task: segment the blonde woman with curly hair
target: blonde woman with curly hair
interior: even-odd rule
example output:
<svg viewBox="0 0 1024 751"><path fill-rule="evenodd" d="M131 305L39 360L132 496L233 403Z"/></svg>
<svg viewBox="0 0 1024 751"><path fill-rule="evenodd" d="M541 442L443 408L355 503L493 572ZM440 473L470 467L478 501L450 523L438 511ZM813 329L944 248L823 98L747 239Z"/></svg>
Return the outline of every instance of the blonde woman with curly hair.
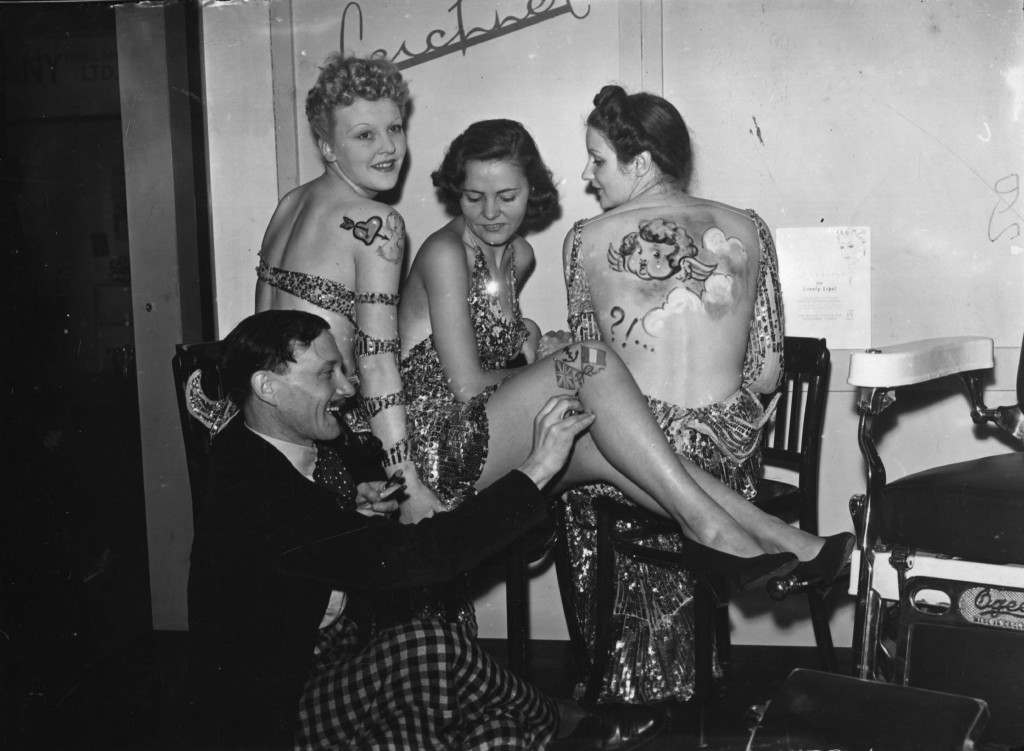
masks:
<svg viewBox="0 0 1024 751"><path fill-rule="evenodd" d="M407 153L405 125L409 107L409 89L395 65L381 58L329 56L306 100L306 113L325 169L321 175L289 192L280 202L264 235L257 272L256 311L298 308L326 318L343 359L345 373L360 381L359 418L365 421L384 447L386 474L403 473L408 501L402 504L402 521L413 522L432 514L439 506L432 490L417 477L406 420L405 398L398 369L397 301L405 244L405 230L402 215L376 197L395 188ZM328 422L339 418L330 406L317 418Z"/></svg>

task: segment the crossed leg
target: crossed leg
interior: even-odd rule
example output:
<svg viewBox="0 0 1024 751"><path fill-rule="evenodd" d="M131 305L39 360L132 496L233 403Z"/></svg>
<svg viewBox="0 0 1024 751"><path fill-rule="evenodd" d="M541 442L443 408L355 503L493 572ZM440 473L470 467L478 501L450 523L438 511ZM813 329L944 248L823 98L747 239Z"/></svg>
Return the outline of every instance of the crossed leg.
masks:
<svg viewBox="0 0 1024 751"><path fill-rule="evenodd" d="M531 450L532 418L551 394L577 394L585 409L597 416L589 432L577 444L557 489L593 482L607 482L620 488L626 495L645 508L669 516L679 525L684 535L708 547L747 559L768 552L792 552L803 558L814 557L823 540L787 526L761 511L709 474L674 453L648 409L646 401L626 367L612 350L600 343L585 342L572 345L530 365L502 384L486 403L490 429L488 457L477 486L485 487L511 468L519 465Z"/></svg>

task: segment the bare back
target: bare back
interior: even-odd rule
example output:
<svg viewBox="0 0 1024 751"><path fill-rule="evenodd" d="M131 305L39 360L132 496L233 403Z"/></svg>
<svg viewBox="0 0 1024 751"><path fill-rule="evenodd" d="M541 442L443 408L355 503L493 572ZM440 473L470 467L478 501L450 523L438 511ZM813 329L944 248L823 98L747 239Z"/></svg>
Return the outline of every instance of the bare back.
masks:
<svg viewBox="0 0 1024 751"><path fill-rule="evenodd" d="M374 252L376 246L388 233L391 208L347 190L339 190L334 176L326 174L293 190L282 199L267 228L260 253L262 267L256 289L256 311L281 308L305 310L327 319L345 363L347 372L354 373L356 368L353 350L355 335L355 293L358 288L356 260L359 253ZM298 272L293 286L267 283L265 277L273 274L274 269L279 273Z"/></svg>
<svg viewBox="0 0 1024 751"><path fill-rule="evenodd" d="M776 385L780 359L765 363L764 388L746 382L744 369L759 290L763 241L752 214L718 203L678 194L669 199L657 199L610 211L585 224L580 233L578 250L574 255L572 234L567 238L565 252L567 280L572 295L573 274L584 275L599 335L621 357L645 394L685 407L699 406L723 400L744 384L770 390ZM776 315L774 335L779 341L768 348L781 350L781 317Z"/></svg>

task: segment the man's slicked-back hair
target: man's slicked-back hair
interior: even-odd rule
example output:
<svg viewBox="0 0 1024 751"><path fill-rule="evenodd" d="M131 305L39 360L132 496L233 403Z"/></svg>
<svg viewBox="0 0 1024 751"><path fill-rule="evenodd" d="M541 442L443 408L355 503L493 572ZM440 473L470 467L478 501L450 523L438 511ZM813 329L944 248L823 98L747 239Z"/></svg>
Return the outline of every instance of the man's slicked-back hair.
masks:
<svg viewBox="0 0 1024 751"><path fill-rule="evenodd" d="M223 340L224 348L221 358L221 381L226 394L239 408L243 407L251 392L250 380L253 374L262 370L281 372L291 363L296 361L295 350L296 346L308 347L319 335L330 328L323 318L308 312L295 310L268 310L249 316L238 324Z"/></svg>

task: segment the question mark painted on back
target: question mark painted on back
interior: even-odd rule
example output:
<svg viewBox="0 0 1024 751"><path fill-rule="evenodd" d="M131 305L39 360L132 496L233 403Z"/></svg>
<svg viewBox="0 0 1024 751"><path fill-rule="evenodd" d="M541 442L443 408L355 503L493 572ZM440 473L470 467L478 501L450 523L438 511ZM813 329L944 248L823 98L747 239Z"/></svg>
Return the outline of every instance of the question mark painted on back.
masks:
<svg viewBox="0 0 1024 751"><path fill-rule="evenodd" d="M613 306L610 311L610 315L615 322L609 327L612 334L612 338L614 341L614 331L615 327L623 323L626 316L624 309L618 306Z"/></svg>

